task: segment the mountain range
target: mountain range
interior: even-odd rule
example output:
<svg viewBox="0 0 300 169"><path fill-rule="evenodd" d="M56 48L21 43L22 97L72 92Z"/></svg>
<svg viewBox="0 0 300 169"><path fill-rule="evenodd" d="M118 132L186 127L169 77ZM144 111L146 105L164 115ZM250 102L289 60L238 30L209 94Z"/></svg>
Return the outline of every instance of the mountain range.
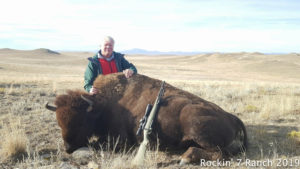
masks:
<svg viewBox="0 0 300 169"><path fill-rule="evenodd" d="M166 52L151 50L147 50L136 48L133 49L120 51L121 53L133 55L141 54L142 55L193 55L197 54L210 53L208 52L199 52L195 51L191 52L175 51L170 51Z"/></svg>

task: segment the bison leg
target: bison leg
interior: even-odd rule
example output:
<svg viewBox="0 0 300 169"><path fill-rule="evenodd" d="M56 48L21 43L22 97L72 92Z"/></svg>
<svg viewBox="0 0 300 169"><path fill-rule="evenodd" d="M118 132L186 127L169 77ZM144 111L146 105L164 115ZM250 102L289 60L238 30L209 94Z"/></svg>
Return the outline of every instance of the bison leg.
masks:
<svg viewBox="0 0 300 169"><path fill-rule="evenodd" d="M219 150L214 150L208 151L204 149L196 147L189 147L188 149L181 157L180 165L182 165L190 163L195 163L200 162L201 159L210 160L214 160L221 159L222 157L222 152Z"/></svg>

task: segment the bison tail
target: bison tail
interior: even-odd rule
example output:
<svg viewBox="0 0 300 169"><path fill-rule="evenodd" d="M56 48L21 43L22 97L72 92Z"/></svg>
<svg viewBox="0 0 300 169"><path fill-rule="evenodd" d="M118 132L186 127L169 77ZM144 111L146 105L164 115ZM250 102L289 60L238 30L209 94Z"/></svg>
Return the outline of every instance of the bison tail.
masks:
<svg viewBox="0 0 300 169"><path fill-rule="evenodd" d="M243 134L243 148L245 152L248 148L248 138L246 128L244 124L240 119L236 117L237 118L237 122L239 125L243 133L242 136Z"/></svg>
<svg viewBox="0 0 300 169"><path fill-rule="evenodd" d="M248 140L246 128L243 122L237 117L233 115L234 121L236 125L236 134L234 140L225 148L226 152L230 155L235 155L239 153L245 152L247 150L248 146Z"/></svg>

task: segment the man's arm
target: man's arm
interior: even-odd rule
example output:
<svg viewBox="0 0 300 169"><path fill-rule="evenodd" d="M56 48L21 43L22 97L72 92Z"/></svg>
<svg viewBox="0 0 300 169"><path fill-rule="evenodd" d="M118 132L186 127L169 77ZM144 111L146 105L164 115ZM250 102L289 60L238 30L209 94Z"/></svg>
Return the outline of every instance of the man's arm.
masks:
<svg viewBox="0 0 300 169"><path fill-rule="evenodd" d="M134 72L135 75L137 72L137 70L135 66L131 63L127 61L124 57L124 54L121 58L121 62L122 68L123 70L130 69Z"/></svg>
<svg viewBox="0 0 300 169"><path fill-rule="evenodd" d="M84 76L84 89L88 92L90 92L91 87L92 89L93 81L95 80L96 76L97 76L93 66L90 60L89 62L86 69Z"/></svg>

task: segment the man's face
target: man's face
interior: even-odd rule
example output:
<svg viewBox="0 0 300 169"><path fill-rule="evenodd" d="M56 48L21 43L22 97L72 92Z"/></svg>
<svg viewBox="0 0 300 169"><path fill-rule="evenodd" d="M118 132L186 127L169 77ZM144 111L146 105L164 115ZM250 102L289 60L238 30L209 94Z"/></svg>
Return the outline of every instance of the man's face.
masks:
<svg viewBox="0 0 300 169"><path fill-rule="evenodd" d="M108 40L106 40L101 46L101 54L105 57L110 57L112 54L114 46L114 43L112 41Z"/></svg>

